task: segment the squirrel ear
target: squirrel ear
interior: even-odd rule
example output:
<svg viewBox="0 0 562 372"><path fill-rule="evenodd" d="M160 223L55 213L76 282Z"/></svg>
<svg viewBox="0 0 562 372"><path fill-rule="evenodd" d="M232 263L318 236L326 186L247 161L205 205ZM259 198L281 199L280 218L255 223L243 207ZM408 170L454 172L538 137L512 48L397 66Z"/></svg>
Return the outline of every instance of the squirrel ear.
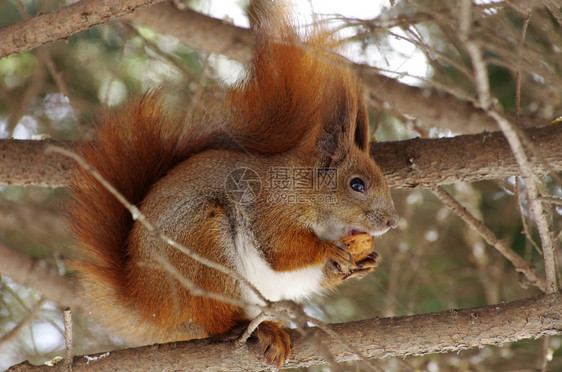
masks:
<svg viewBox="0 0 562 372"><path fill-rule="evenodd" d="M361 151L368 151L370 138L369 137L369 120L368 115L367 108L364 102L361 99L358 105L355 130L354 137L354 141Z"/></svg>
<svg viewBox="0 0 562 372"><path fill-rule="evenodd" d="M338 121L326 127L319 140L317 146L319 152L323 163L338 163L342 161L349 152L351 147L351 133L349 123L345 121Z"/></svg>
<svg viewBox="0 0 562 372"><path fill-rule="evenodd" d="M330 163L336 163L343 160L347 155L354 143L361 151L368 151L369 139L369 128L367 110L362 100L356 96L351 99L344 94L335 99L336 103L335 110L333 105L330 106L332 110L331 116L326 114L323 125L323 130L317 143L317 148L320 154L321 158Z"/></svg>

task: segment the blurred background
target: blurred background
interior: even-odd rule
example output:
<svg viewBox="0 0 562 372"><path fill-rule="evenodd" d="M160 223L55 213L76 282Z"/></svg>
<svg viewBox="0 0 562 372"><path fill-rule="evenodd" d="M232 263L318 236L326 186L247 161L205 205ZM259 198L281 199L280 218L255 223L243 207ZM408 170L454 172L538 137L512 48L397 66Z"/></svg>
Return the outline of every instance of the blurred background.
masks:
<svg viewBox="0 0 562 372"><path fill-rule="evenodd" d="M129 97L162 85L188 107L195 107L202 96L235 82L246 66L238 59L191 47L170 36L136 24L113 21L48 45L0 59L0 138L73 140L90 137L100 105L117 107ZM429 192L423 189L393 190L394 201L401 217L399 227L375 241L382 260L377 271L362 280L349 282L328 295L309 301L307 312L329 322L407 315L479 306L529 297L541 292L523 283L512 265ZM355 62L370 65L379 73L420 89L428 97L451 95L468 102L474 101L476 92L470 60L458 36L458 3L429 0L409 1L317 1L297 1L298 23L328 22L346 42L342 53ZM562 115L562 41L560 5L555 2L527 1L476 1L474 8L474 31L489 63L489 83L498 105L522 127L548 125ZM68 196L63 188L0 186L0 243L37 260L37 264L71 277L62 260L73 255L61 207ZM26 359L39 364L63 353L64 343L61 305L44 300L31 288L25 288L4 275L0 279L0 370ZM513 178L447 186L448 190L471 212L539 272L544 273L539 239L520 180ZM548 371L562 370L562 337L557 336L453 353L376 361L383 371L539 371L548 360ZM372 129L377 141L451 136L498 128L462 127L440 121L423 120L410 113L404 114L370 95L369 108ZM84 313L74 312L74 346L76 355L114 349L123 345L120 339L103 331ZM64 6L72 1L52 0L0 0L0 28ZM183 2L179 5L242 27L249 27L245 1L201 0ZM559 249L562 206L553 204L548 210L556 245ZM545 193L562 198L561 185L553 175L542 175L539 186ZM350 370L368 370L361 362L347 365ZM310 371L323 371L328 367L310 367ZM368 90L385 88L369 86Z"/></svg>

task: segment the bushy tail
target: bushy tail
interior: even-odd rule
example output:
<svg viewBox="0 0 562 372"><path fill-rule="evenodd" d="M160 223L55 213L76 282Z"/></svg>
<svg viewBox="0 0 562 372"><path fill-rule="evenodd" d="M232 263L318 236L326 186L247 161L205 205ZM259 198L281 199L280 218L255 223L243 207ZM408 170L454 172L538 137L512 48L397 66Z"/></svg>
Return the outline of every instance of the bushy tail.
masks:
<svg viewBox="0 0 562 372"><path fill-rule="evenodd" d="M253 58L246 78L236 87L228 91L223 106L223 119L229 123L230 136L235 138L239 146L249 152L268 153L286 152L295 149L305 152L314 152L318 139L326 128L334 127L334 122L356 129L360 148L366 147L368 126L363 100L363 92L354 73L349 68L349 63L335 52L340 43L328 27L320 27L296 29L284 1L251 1L250 16L255 27L256 41Z"/></svg>
<svg viewBox="0 0 562 372"><path fill-rule="evenodd" d="M102 115L94 141L85 143L76 151L87 163L93 167L130 202L138 205L144 198L154 183L161 178L178 163L205 146L205 140L194 133L188 133L182 119L165 111L165 106L159 92L155 91L146 94L137 100L131 102L116 112L107 112ZM79 261L72 264L86 279L105 284L116 290L123 288L126 282L127 238L134 222L128 210L112 195L87 171L79 168L71 180L71 190L74 196L68 207L73 235L78 242L77 249L83 256Z"/></svg>

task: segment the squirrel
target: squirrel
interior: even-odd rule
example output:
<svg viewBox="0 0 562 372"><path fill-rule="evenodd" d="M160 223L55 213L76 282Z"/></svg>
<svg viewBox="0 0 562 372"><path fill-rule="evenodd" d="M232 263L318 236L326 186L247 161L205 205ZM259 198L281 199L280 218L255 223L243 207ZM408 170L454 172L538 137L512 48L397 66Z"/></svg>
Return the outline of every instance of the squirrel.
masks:
<svg viewBox="0 0 562 372"><path fill-rule="evenodd" d="M255 49L247 75L220 99L209 97L203 108L189 120L167 108L162 90L148 92L117 110L102 112L94 141L82 143L76 152L132 203L157 228L195 253L225 266L244 277L269 301L302 299L325 291L351 277L361 277L376 267L376 252L358 262L341 240L359 234L380 235L397 225L398 219L385 177L369 154L369 122L361 84L342 58L333 51L338 43L325 28L298 32L279 8L261 9L260 20L255 26ZM192 293L154 259L162 256L182 276L203 290L258 305L264 304L254 292L228 275L208 267L165 243L132 217L128 210L87 170L78 170L69 182L73 197L67 209L80 258L71 265L79 274L86 295L92 305L92 312L110 329L136 345L196 339L223 335L258 315L259 307L244 308ZM264 321L255 331L261 350L268 362L281 365L291 352L290 338L278 322Z"/></svg>

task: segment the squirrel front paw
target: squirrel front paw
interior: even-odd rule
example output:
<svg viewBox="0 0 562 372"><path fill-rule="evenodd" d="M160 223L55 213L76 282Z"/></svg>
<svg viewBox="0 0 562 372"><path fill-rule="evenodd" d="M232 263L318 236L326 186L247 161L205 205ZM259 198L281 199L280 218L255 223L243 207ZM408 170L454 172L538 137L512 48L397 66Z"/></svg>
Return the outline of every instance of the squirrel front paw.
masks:
<svg viewBox="0 0 562 372"><path fill-rule="evenodd" d="M373 237L367 234L359 234L347 237L339 241L333 243L327 256L326 269L330 278L344 280L352 277L357 278L361 278L374 270L378 264L377 260L379 256L373 249L374 245L374 241Z"/></svg>
<svg viewBox="0 0 562 372"><path fill-rule="evenodd" d="M351 274L355 264L353 260L353 256L344 243L340 241L335 241L330 243L329 249L327 253L326 260L327 258L325 269L327 271L333 276L338 277L342 279L346 279Z"/></svg>
<svg viewBox="0 0 562 372"><path fill-rule="evenodd" d="M379 256L378 253L373 251L365 258L361 260L356 262L356 267L352 271L351 275L347 278L353 277L358 279L362 278L371 272L375 270L378 265L378 261L377 260Z"/></svg>

